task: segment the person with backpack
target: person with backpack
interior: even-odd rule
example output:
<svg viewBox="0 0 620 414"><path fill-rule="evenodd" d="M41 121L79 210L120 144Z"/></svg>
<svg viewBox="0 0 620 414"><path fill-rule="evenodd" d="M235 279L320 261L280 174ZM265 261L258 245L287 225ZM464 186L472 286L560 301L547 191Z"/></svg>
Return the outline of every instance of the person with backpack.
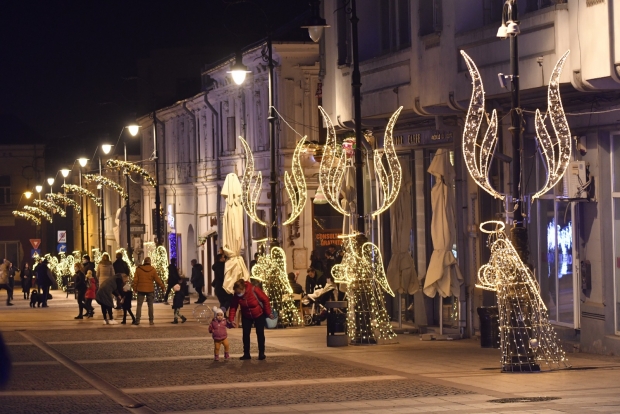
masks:
<svg viewBox="0 0 620 414"><path fill-rule="evenodd" d="M266 323L266 316L274 320L268 296L258 287L252 285L250 282L240 279L233 285L234 294L229 312L229 320L233 327L237 327L236 323L234 322L237 308L241 306L243 337L243 355L239 360L247 360L251 359L250 352L250 336L252 325L256 326L255 327L259 351L258 359L262 360L266 359L265 352L265 338L264 331Z"/></svg>

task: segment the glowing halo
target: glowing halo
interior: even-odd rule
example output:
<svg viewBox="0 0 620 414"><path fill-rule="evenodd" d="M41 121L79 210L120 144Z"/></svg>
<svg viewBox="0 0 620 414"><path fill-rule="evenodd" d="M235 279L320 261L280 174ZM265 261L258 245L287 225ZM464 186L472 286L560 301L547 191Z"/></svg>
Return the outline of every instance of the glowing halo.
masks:
<svg viewBox="0 0 620 414"><path fill-rule="evenodd" d="M292 179L286 170L285 172L285 187L292 205L293 209L290 216L282 225L288 225L293 223L303 210L307 200L307 188L304 174L301 165L300 157L306 140L305 135L299 142L296 147L293 155L291 171L292 171Z"/></svg>
<svg viewBox="0 0 620 414"><path fill-rule="evenodd" d="M255 222L263 226L267 226L267 224L259 218L256 212L256 208L262 189L262 172L255 173L254 166L254 161L253 154L247 142L243 137L239 136L241 142L246 156L246 167L242 177L241 184L242 189L241 202L246 214Z"/></svg>
<svg viewBox="0 0 620 414"><path fill-rule="evenodd" d="M501 221L487 221L482 223L481 223L479 227L481 232L489 234L493 234L495 233L504 231L505 227L505 223ZM494 230L489 230L484 228L484 227L490 225L494 225L496 226Z"/></svg>

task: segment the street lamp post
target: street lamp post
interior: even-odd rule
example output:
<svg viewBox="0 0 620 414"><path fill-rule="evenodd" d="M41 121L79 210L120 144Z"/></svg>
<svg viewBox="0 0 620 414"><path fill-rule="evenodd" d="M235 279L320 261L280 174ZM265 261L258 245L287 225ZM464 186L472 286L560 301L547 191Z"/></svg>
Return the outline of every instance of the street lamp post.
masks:
<svg viewBox="0 0 620 414"><path fill-rule="evenodd" d="M129 197L130 193L130 176L129 172L126 172L126 189L127 197L125 205L126 211L126 227L127 249L127 254L130 260L133 260L133 253L131 243L130 218L131 219L130 205L130 201ZM135 137L139 131L139 126L135 125L131 125L125 128L127 128L132 136ZM124 159L127 163L127 149L126 142L124 139Z"/></svg>
<svg viewBox="0 0 620 414"><path fill-rule="evenodd" d="M162 244L161 235L161 204L159 188L160 183L159 170L159 164L157 144L157 122L156 113L154 110L152 115L153 119L153 137L154 153L156 182L155 189L156 223L156 246L160 246Z"/></svg>
<svg viewBox="0 0 620 414"><path fill-rule="evenodd" d="M99 185L100 189L101 206L100 210L101 232L101 244L100 251L103 252L105 251L105 211L104 194L104 190L103 185ZM104 144L100 147L106 156L111 150L112 146L108 144ZM102 164L101 153L99 156L99 175L102 175Z"/></svg>
<svg viewBox="0 0 620 414"><path fill-rule="evenodd" d="M50 193L53 193L53 186L55 179L50 177L50 178L47 179L47 181L50 186Z"/></svg>
<svg viewBox="0 0 620 414"><path fill-rule="evenodd" d="M84 221L84 214L85 214L83 201L83 197L80 197L80 202L81 212L80 217L81 239L81 251L83 255L85 252L85 244ZM80 166L79 171L79 186L82 187L82 168L87 165L88 159L82 157L77 160Z"/></svg>

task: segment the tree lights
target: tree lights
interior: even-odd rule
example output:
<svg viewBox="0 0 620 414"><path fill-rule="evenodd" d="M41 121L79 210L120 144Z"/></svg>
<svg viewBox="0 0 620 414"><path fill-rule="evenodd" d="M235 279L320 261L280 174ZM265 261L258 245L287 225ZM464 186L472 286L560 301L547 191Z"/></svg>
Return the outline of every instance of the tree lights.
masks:
<svg viewBox="0 0 620 414"><path fill-rule="evenodd" d="M499 221L491 221L480 224L480 230L488 235L488 242L491 252L490 261L479 269L477 287L496 292L499 311L500 336L502 355L502 371L540 371L540 365L547 369L557 369L569 367L564 351L560 347L558 339L548 320L547 309L540 295L540 289L529 268L523 263L514 247L504 233L504 223Z"/></svg>

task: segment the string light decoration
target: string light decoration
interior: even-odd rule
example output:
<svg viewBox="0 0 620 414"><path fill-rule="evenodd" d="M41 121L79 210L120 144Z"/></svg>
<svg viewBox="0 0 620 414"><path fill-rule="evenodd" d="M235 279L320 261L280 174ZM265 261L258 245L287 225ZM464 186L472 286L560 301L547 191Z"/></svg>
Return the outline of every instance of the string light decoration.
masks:
<svg viewBox="0 0 620 414"><path fill-rule="evenodd" d="M52 202L44 200L34 200L33 203L36 206L49 212L53 214L56 213L60 215L62 217L66 217L66 212L63 208L56 204Z"/></svg>
<svg viewBox="0 0 620 414"><path fill-rule="evenodd" d="M480 224L480 230L488 235L488 244L491 251L490 261L479 269L477 287L496 292L499 314L502 372L523 372L540 371L541 368L551 370L570 367L554 330L549 322L547 309L540 295L540 288L531 271L522 261L514 247L504 232L505 223L498 221L490 221Z"/></svg>
<svg viewBox="0 0 620 414"><path fill-rule="evenodd" d="M23 208L26 212L30 213L46 220L50 223L52 223L53 222L52 217L50 214L40 208L27 205L26 204Z"/></svg>
<svg viewBox="0 0 620 414"><path fill-rule="evenodd" d="M61 194L48 193L47 195L46 193L46 198L51 202L52 202L56 204L63 204L72 206L75 212L76 211L79 215L81 212L81 208L79 204L74 200Z"/></svg>
<svg viewBox="0 0 620 414"><path fill-rule="evenodd" d="M541 113L540 110L536 109L535 118L535 126L537 139L540 144L541 151L547 172L545 185L536 193L532 197L532 202L537 198L543 195L556 185L562 178L570 162L571 150L571 132L564 112L559 89L560 84L559 80L562 72L563 67L570 52L569 49L557 62L551 75L548 87L548 109L544 117ZM555 133L555 137L550 136L544 124L548 114Z"/></svg>
<svg viewBox="0 0 620 414"><path fill-rule="evenodd" d="M93 248L92 251L93 252L92 256L92 260L95 266L95 270L97 268L99 263L101 260L103 253L106 253L101 251L99 248Z"/></svg>
<svg viewBox="0 0 620 414"><path fill-rule="evenodd" d="M135 164L131 162L118 160L108 160L106 163L107 166L116 170L123 170L125 174L131 173L135 173L141 175L145 181L147 181L152 187L156 187L157 185L156 179L151 176L148 171Z"/></svg>
<svg viewBox="0 0 620 414"><path fill-rule="evenodd" d="M346 164L346 154L341 145L338 144L334 127L330 118L323 108L319 105L319 110L327 127L327 136L319 169L319 183L328 202L335 210L346 217L350 215L341 205L339 200Z"/></svg>
<svg viewBox="0 0 620 414"><path fill-rule="evenodd" d="M400 106L391 117L386 127L384 142L384 151L375 151L373 158L375 168L383 194L383 203L376 211L372 213L372 217L375 218L388 209L395 201L400 190L402 179L402 171L394 145L393 136L393 129L398 118L404 106ZM387 171L383 163L383 155L385 155L390 172Z"/></svg>
<svg viewBox="0 0 620 414"><path fill-rule="evenodd" d="M290 176L287 170L284 174L285 187L292 205L292 211L290 217L282 224L286 226L293 223L302 212L307 200L307 187L304 174L301 165L300 155L304 150L304 144L307 138L305 135L299 142L296 147L292 159L292 165L291 169L292 173Z"/></svg>
<svg viewBox="0 0 620 414"><path fill-rule="evenodd" d="M246 158L246 167L241 182L242 191L241 198L241 202L245 212L253 221L263 226L267 226L267 224L259 218L256 212L256 208L262 189L262 174L260 170L255 174L253 154L247 142L243 137L239 136L239 139L242 144Z"/></svg>
<svg viewBox="0 0 620 414"><path fill-rule="evenodd" d="M341 236L345 253L341 263L336 265L332 269L332 275L335 283L346 283L348 302L347 332L352 344L375 344L381 341L389 341L396 337L391 324L389 316L385 308L383 291L394 297L393 292L389 286L384 269L382 257L377 246L369 242L364 243L360 248L355 234Z"/></svg>
<svg viewBox="0 0 620 414"><path fill-rule="evenodd" d="M70 184L62 184L62 188L66 189L68 192L76 194L83 197L85 196L91 199L98 207L102 207L101 199L94 194L90 191L82 187L76 185Z"/></svg>
<svg viewBox="0 0 620 414"><path fill-rule="evenodd" d="M13 215L17 217L32 221L33 222L37 225L41 225L41 221L39 218L32 214L22 211L17 211L17 210L12 212Z"/></svg>
<svg viewBox="0 0 620 414"><path fill-rule="evenodd" d="M463 132L463 155L465 163L470 175L476 183L479 186L495 198L503 200L504 196L497 192L491 185L489 181L488 172L489 168L497 142L497 132L498 126L497 111L493 109L490 119L484 109L485 101L485 94L481 77L479 72L474 62L465 52L461 50L461 54L465 60L467 66L471 77L473 86L470 104L468 109ZM489 124L481 144L478 144L478 135L484 116Z"/></svg>
<svg viewBox="0 0 620 414"><path fill-rule="evenodd" d="M94 182L103 186L109 187L119 193L124 200L128 200L129 196L125 191L122 186L104 176L97 174L83 174L82 176L86 182Z"/></svg>
<svg viewBox="0 0 620 414"><path fill-rule="evenodd" d="M152 261L152 265L157 272L165 287L167 285L168 277L168 255L166 249L162 246L158 246L154 251L151 257ZM160 289L158 285L156 285L156 296L159 301L163 301L165 292Z"/></svg>
<svg viewBox="0 0 620 414"><path fill-rule="evenodd" d="M286 326L301 325L302 321L299 315L299 310L296 306L292 296L293 292L287 277L286 266L286 258L284 250L279 247L271 247L269 254L259 256L256 264L252 269L252 278L263 282L263 290L270 300L271 308L278 313L278 322Z"/></svg>

